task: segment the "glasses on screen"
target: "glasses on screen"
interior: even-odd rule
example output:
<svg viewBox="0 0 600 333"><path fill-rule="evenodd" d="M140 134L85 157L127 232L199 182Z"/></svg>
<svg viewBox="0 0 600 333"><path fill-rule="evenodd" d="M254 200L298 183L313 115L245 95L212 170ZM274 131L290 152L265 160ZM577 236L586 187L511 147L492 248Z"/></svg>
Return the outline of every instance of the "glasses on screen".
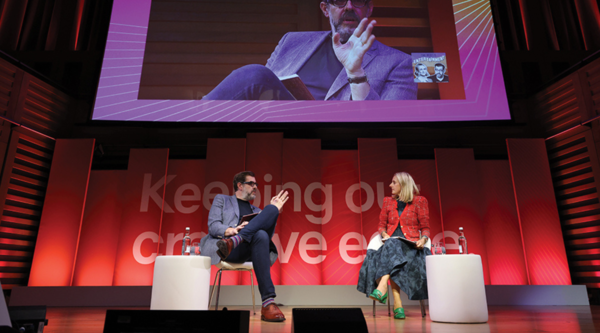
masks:
<svg viewBox="0 0 600 333"><path fill-rule="evenodd" d="M252 187L257 186L258 186L258 183L250 181L246 182L243 182L243 184L246 184Z"/></svg>
<svg viewBox="0 0 600 333"><path fill-rule="evenodd" d="M333 5L337 7L342 8L346 6L349 0L329 0L328 2ZM355 7L360 8L365 6L371 0L351 0L351 3L353 7Z"/></svg>

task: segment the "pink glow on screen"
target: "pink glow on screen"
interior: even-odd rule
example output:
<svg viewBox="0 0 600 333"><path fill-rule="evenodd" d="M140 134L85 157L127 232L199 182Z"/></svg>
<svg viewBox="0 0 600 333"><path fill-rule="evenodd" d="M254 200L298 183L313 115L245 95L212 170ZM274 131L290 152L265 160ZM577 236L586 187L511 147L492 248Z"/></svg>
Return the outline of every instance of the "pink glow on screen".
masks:
<svg viewBox="0 0 600 333"><path fill-rule="evenodd" d="M459 0L452 0L466 100L362 101L213 101L191 100L137 100L138 95L151 5L151 0L115 0L92 120L168 121L177 122L397 122L446 121L501 120L510 119L510 115L499 57L490 4L485 1L474 7Z"/></svg>

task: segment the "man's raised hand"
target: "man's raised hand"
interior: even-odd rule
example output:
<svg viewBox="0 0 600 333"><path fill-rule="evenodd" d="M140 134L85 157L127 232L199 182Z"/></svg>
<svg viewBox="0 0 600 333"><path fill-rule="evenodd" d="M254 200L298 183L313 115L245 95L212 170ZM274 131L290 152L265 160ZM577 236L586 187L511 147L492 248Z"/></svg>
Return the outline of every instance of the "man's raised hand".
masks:
<svg viewBox="0 0 600 333"><path fill-rule="evenodd" d="M376 23L375 19L369 23L367 18L363 18L348 41L343 45L340 40L342 38L338 32L333 35L333 46L335 54L346 70L348 76L364 76L365 74L362 66L362 62L364 55L370 48L375 40L375 36L371 34Z"/></svg>
<svg viewBox="0 0 600 333"><path fill-rule="evenodd" d="M280 193L272 198L270 203L278 208L278 209L281 213L281 210L283 206L287 201L289 199L288 194L288 192L282 190Z"/></svg>

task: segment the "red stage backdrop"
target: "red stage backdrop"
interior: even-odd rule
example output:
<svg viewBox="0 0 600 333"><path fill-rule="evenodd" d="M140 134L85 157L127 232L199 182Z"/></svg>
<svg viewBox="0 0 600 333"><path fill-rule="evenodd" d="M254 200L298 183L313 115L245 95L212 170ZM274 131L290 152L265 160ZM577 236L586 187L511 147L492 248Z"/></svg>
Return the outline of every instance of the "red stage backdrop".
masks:
<svg viewBox="0 0 600 333"><path fill-rule="evenodd" d="M445 242L449 253L455 253L459 226L464 226L469 245L469 252L482 255L486 284L570 284L568 268L550 179L547 159L542 144L533 140L509 141L510 161L475 161L471 149L438 149L435 160L409 160L398 158L395 139L359 139L357 151L321 151L319 140L284 139L281 133L251 134L245 139L209 139L206 160L169 160L167 149L132 150L128 171L89 171L93 142L82 146L75 140L62 143L63 152L54 158L49 182L47 199L43 214L31 272L30 286L70 286L149 285L152 281L153 266L156 255L179 255L185 226L191 227L193 241L197 241L207 233L206 219L215 194L233 195L232 175L243 170L254 170L260 190L253 204L263 208L278 191L286 188L291 197L280 216L273 240L279 250L279 258L271 270L275 285L352 285L356 283L368 242L376 231L383 198L390 194L389 185L394 172L408 171L429 203L432 242ZM248 273L228 272L223 277L223 284L248 284ZM54 195L66 190L74 197L67 201ZM548 236L559 245L548 248ZM80 163L73 163L73 156L81 156Z"/></svg>
<svg viewBox="0 0 600 333"><path fill-rule="evenodd" d="M168 149L135 149L130 152L129 163L125 181L122 188L123 198L123 212L121 216L121 227L118 236L118 244L115 263L113 285L119 286L142 285L151 285L155 257L160 243L159 238L164 208L164 199L165 189L170 177L167 176L168 154Z"/></svg>
<svg viewBox="0 0 600 333"><path fill-rule="evenodd" d="M88 186L93 151L95 140L91 139L82 139L70 140L58 139L56 144L48 182L47 190L36 243L44 251L35 251L33 259L29 282L29 286L67 286L72 284L73 270L80 238L79 238Z"/></svg>

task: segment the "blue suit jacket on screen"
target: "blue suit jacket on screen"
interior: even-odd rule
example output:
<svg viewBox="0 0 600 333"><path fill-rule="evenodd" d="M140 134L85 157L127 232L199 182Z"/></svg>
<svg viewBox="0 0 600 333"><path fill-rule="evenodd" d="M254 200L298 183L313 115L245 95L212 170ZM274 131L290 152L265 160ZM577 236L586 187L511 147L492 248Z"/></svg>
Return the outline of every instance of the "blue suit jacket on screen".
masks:
<svg viewBox="0 0 600 333"><path fill-rule="evenodd" d="M383 44L376 40L363 58L363 68L367 74L371 89L366 100L402 100L417 99L417 85L414 81L411 56ZM266 67L270 69L279 77L296 74L314 53L325 39L331 40L331 32L327 31L319 32L289 32L283 37L267 62ZM346 71L342 69L326 95L325 100L351 100L351 90Z"/></svg>

